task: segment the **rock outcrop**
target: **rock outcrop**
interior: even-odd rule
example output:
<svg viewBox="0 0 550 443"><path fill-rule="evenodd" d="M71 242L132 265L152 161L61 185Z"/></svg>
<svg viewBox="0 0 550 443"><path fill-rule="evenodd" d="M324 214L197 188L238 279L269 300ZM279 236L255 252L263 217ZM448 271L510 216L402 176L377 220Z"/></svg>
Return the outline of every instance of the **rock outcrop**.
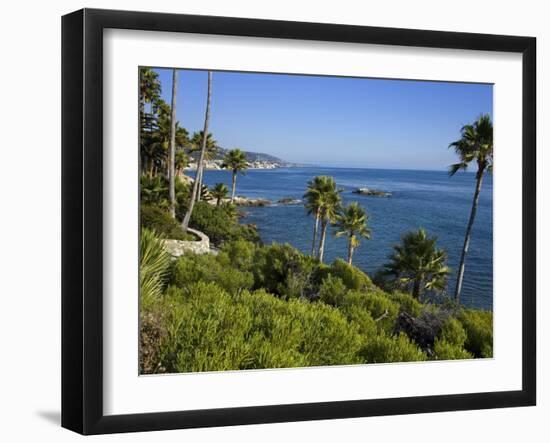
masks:
<svg viewBox="0 0 550 443"><path fill-rule="evenodd" d="M390 192L373 189L367 188L359 188L351 192L355 194L357 194L367 196L385 197L389 197L392 195Z"/></svg>

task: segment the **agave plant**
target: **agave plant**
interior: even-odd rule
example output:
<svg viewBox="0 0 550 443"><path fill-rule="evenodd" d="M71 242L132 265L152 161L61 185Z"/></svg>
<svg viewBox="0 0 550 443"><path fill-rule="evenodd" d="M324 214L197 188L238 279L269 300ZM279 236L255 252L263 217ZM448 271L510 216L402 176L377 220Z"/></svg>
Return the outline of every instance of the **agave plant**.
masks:
<svg viewBox="0 0 550 443"><path fill-rule="evenodd" d="M165 250L162 241L153 231L146 229L142 229L140 236L140 260L139 269L140 295L142 306L145 309L161 296L165 283L168 271L170 260L169 254Z"/></svg>
<svg viewBox="0 0 550 443"><path fill-rule="evenodd" d="M209 186L203 185L201 185L200 192L200 200L207 201L208 201L212 200L212 196L208 187Z"/></svg>

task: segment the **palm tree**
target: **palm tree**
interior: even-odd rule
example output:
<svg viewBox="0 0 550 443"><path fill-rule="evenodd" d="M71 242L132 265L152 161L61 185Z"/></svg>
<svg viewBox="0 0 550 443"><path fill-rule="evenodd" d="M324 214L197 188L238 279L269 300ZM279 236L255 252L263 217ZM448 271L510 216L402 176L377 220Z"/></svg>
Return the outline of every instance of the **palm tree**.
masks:
<svg viewBox="0 0 550 443"><path fill-rule="evenodd" d="M188 156L183 149L179 149L176 151L175 160L175 170L176 176L180 178L183 177L184 173L184 169L189 165L189 158Z"/></svg>
<svg viewBox="0 0 550 443"><path fill-rule="evenodd" d="M326 185L321 189L320 198L320 211L319 216L321 224L321 233L318 252L318 258L321 263L323 262L324 251L326 238L326 234L328 225L334 222L341 206L341 199L340 194L341 190L336 189L336 183L332 177L326 177Z"/></svg>
<svg viewBox="0 0 550 443"><path fill-rule="evenodd" d="M158 73L149 68L141 68L139 74L139 123L140 151L141 169L144 174L147 169L151 171L153 163L153 153L154 147L152 146L152 132L155 126L155 117L154 115L157 102L160 100L161 84L158 78ZM151 108L148 114L145 113L145 104L150 104Z"/></svg>
<svg viewBox="0 0 550 443"><path fill-rule="evenodd" d="M247 168L247 162L245 153L239 149L232 149L226 153L222 166L224 168L232 170L232 182L231 203L235 202L234 201L236 189L236 181L237 173L240 172L244 175L244 172Z"/></svg>
<svg viewBox="0 0 550 443"><path fill-rule="evenodd" d="M183 229L187 231L197 195L200 189L199 186L198 176L202 173L202 169L204 165L204 156L206 149L206 137L203 137L202 140L200 153L198 163L197 175L194 181L193 186L192 194L190 199L188 208L184 217L182 224ZM205 115L203 134L208 134L208 128L209 124L211 103L212 85L212 72L208 70L207 97L207 101Z"/></svg>
<svg viewBox="0 0 550 443"><path fill-rule="evenodd" d="M315 214L315 219L311 252L311 254L314 258L316 248L321 209L321 198L322 190L327 188L329 177L325 176L317 176L307 182L307 187L306 192L303 196L308 215Z"/></svg>
<svg viewBox="0 0 550 443"><path fill-rule="evenodd" d="M465 125L461 130L461 138L449 145L454 149L460 160L459 162L450 166L449 174L452 176L460 170L466 170L470 163L474 161L477 165L476 180L476 185L470 214L461 255L457 278L456 287L454 296L457 303L459 302L465 268L465 260L468 250L473 226L477 210L482 183L485 172L492 172L493 166L493 128L491 117L487 114L480 116L477 121L470 125Z"/></svg>
<svg viewBox="0 0 550 443"><path fill-rule="evenodd" d="M149 175L154 176L157 168L164 168L166 177L169 178L169 165L170 167L169 155L171 143L172 127L171 109L169 105L160 98L157 102L157 114L154 125L150 132L147 132L147 145L142 148L149 161ZM175 138L175 147L182 149L189 145L188 133L186 129L179 126L179 122L176 121Z"/></svg>
<svg viewBox="0 0 550 443"><path fill-rule="evenodd" d="M336 218L336 225L337 229L335 237L348 236L348 264L352 265L352 259L355 248L359 246L359 238L362 237L366 239L371 239L371 230L366 226L369 218L364 209L356 202L352 202L339 213Z"/></svg>
<svg viewBox="0 0 550 443"><path fill-rule="evenodd" d="M162 177L158 176L152 178L147 175L142 175L140 181L140 197L143 203L150 204L154 204L160 207L166 207L168 202L166 201L167 191L168 191L165 183Z"/></svg>
<svg viewBox="0 0 550 443"><path fill-rule="evenodd" d="M150 118L153 113L152 111L147 118L145 115L145 104L147 103L151 104L152 109L156 101L160 98L161 88L161 84L158 77L158 73L149 68L140 68L140 86L139 84L140 92L140 122L142 129L146 123Z"/></svg>
<svg viewBox="0 0 550 443"><path fill-rule="evenodd" d="M228 188L225 184L221 183L217 183L210 191L211 196L216 199L216 206L220 206L222 200L227 196L228 192Z"/></svg>
<svg viewBox="0 0 550 443"><path fill-rule="evenodd" d="M206 149L204 153L204 161L214 160L220 149L215 139L213 139L212 133L208 133L206 140ZM194 133L192 138L190 142L191 149L189 150L192 152L200 151L202 146L202 142L204 131L200 131ZM203 183L203 172L204 168L201 168L199 175L199 165L197 161L197 172L195 178L199 180L199 187L202 187ZM200 201L201 197L200 192L197 196L197 200Z"/></svg>
<svg viewBox="0 0 550 443"><path fill-rule="evenodd" d="M410 291L414 298L420 298L424 290L437 291L445 289L447 282L447 278L451 271L446 264L447 255L444 250L436 248L436 237L428 238L425 229L409 232L403 236L401 244L394 246L394 252L389 257L391 261L385 265L384 274L392 276L397 286Z"/></svg>
<svg viewBox="0 0 550 443"><path fill-rule="evenodd" d="M173 69L172 84L171 110L170 127L170 143L168 167L169 191L169 196L170 204L169 211L172 217L175 218L176 197L175 192L175 163L176 141L176 106L177 84L177 69Z"/></svg>

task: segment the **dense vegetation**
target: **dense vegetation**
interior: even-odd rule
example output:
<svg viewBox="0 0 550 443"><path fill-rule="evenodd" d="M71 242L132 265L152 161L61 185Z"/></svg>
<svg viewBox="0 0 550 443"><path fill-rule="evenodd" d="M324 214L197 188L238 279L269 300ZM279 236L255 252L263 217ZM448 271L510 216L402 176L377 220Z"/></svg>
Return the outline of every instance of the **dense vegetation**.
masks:
<svg viewBox="0 0 550 443"><path fill-rule="evenodd" d="M212 75L208 76L208 93L204 129L191 137L175 120L175 86L170 107L160 99L160 84L153 70L141 71L141 143L140 332L140 373L158 373L336 365L492 357L493 329L491 312L466 309L445 295L448 275L447 253L437 247L437 240L421 229L404 234L400 245L396 245L386 265L373 279L353 265L353 251L371 236L367 211L354 201L344 208L333 177L316 177L307 184L304 197L306 209L314 218L312 253L307 255L287 244L262 245L255 226L241 224L239 211L234 203L238 175L243 173L247 166L245 155L238 148L227 151L223 164L232 178L231 192L223 183L208 189L202 182L204 161L214 156L219 148L208 128ZM187 228L197 229L208 236L213 247L210 253L200 255L189 252L176 258L170 257L163 247L163 239L194 240ZM481 126L463 130L463 138L455 147L462 159L457 171L473 160L485 162L480 178L493 161L471 132L485 130ZM332 228L334 235L347 237L347 250L331 264L323 263L324 249ZM198 154L196 181L184 177L183 171L191 156ZM476 195L471 218L475 217ZM465 251L469 240L469 227L466 237Z"/></svg>
<svg viewBox="0 0 550 443"><path fill-rule="evenodd" d="M153 291L142 291L141 322L141 371L146 373L289 367L472 358L492 356L492 316L487 312L468 310L452 305L422 304L410 295L402 292L387 293L373 284L368 276L356 268L339 259L330 265L322 264L288 245L275 244L267 246L241 240L225 242L218 254L197 255L189 253L172 261L168 259L159 242L149 230L142 231L142 250L155 250L158 257L142 256L141 270L142 280L146 282L149 264L152 259L161 262L161 269L154 267L154 273L163 282ZM429 318L440 325L425 333L434 342L427 347L423 341L417 342L397 326L403 317L418 319Z"/></svg>

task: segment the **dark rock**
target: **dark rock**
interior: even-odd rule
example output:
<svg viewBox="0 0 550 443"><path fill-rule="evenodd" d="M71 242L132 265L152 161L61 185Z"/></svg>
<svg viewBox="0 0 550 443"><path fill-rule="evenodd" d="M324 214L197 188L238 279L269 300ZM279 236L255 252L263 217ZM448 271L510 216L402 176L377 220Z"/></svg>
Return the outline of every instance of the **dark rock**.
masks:
<svg viewBox="0 0 550 443"><path fill-rule="evenodd" d="M302 200L289 197L285 197L277 201L278 204L286 204L290 205L295 204L301 204L302 202Z"/></svg>
<svg viewBox="0 0 550 443"><path fill-rule="evenodd" d="M389 192L374 189L366 188L359 188L351 192L357 194L367 196L388 197L390 197L392 194Z"/></svg>
<svg viewBox="0 0 550 443"><path fill-rule="evenodd" d="M234 198L234 204L238 206L253 207L260 207L272 205L270 200L258 198L259 199L252 199L245 197L241 197L239 196Z"/></svg>

